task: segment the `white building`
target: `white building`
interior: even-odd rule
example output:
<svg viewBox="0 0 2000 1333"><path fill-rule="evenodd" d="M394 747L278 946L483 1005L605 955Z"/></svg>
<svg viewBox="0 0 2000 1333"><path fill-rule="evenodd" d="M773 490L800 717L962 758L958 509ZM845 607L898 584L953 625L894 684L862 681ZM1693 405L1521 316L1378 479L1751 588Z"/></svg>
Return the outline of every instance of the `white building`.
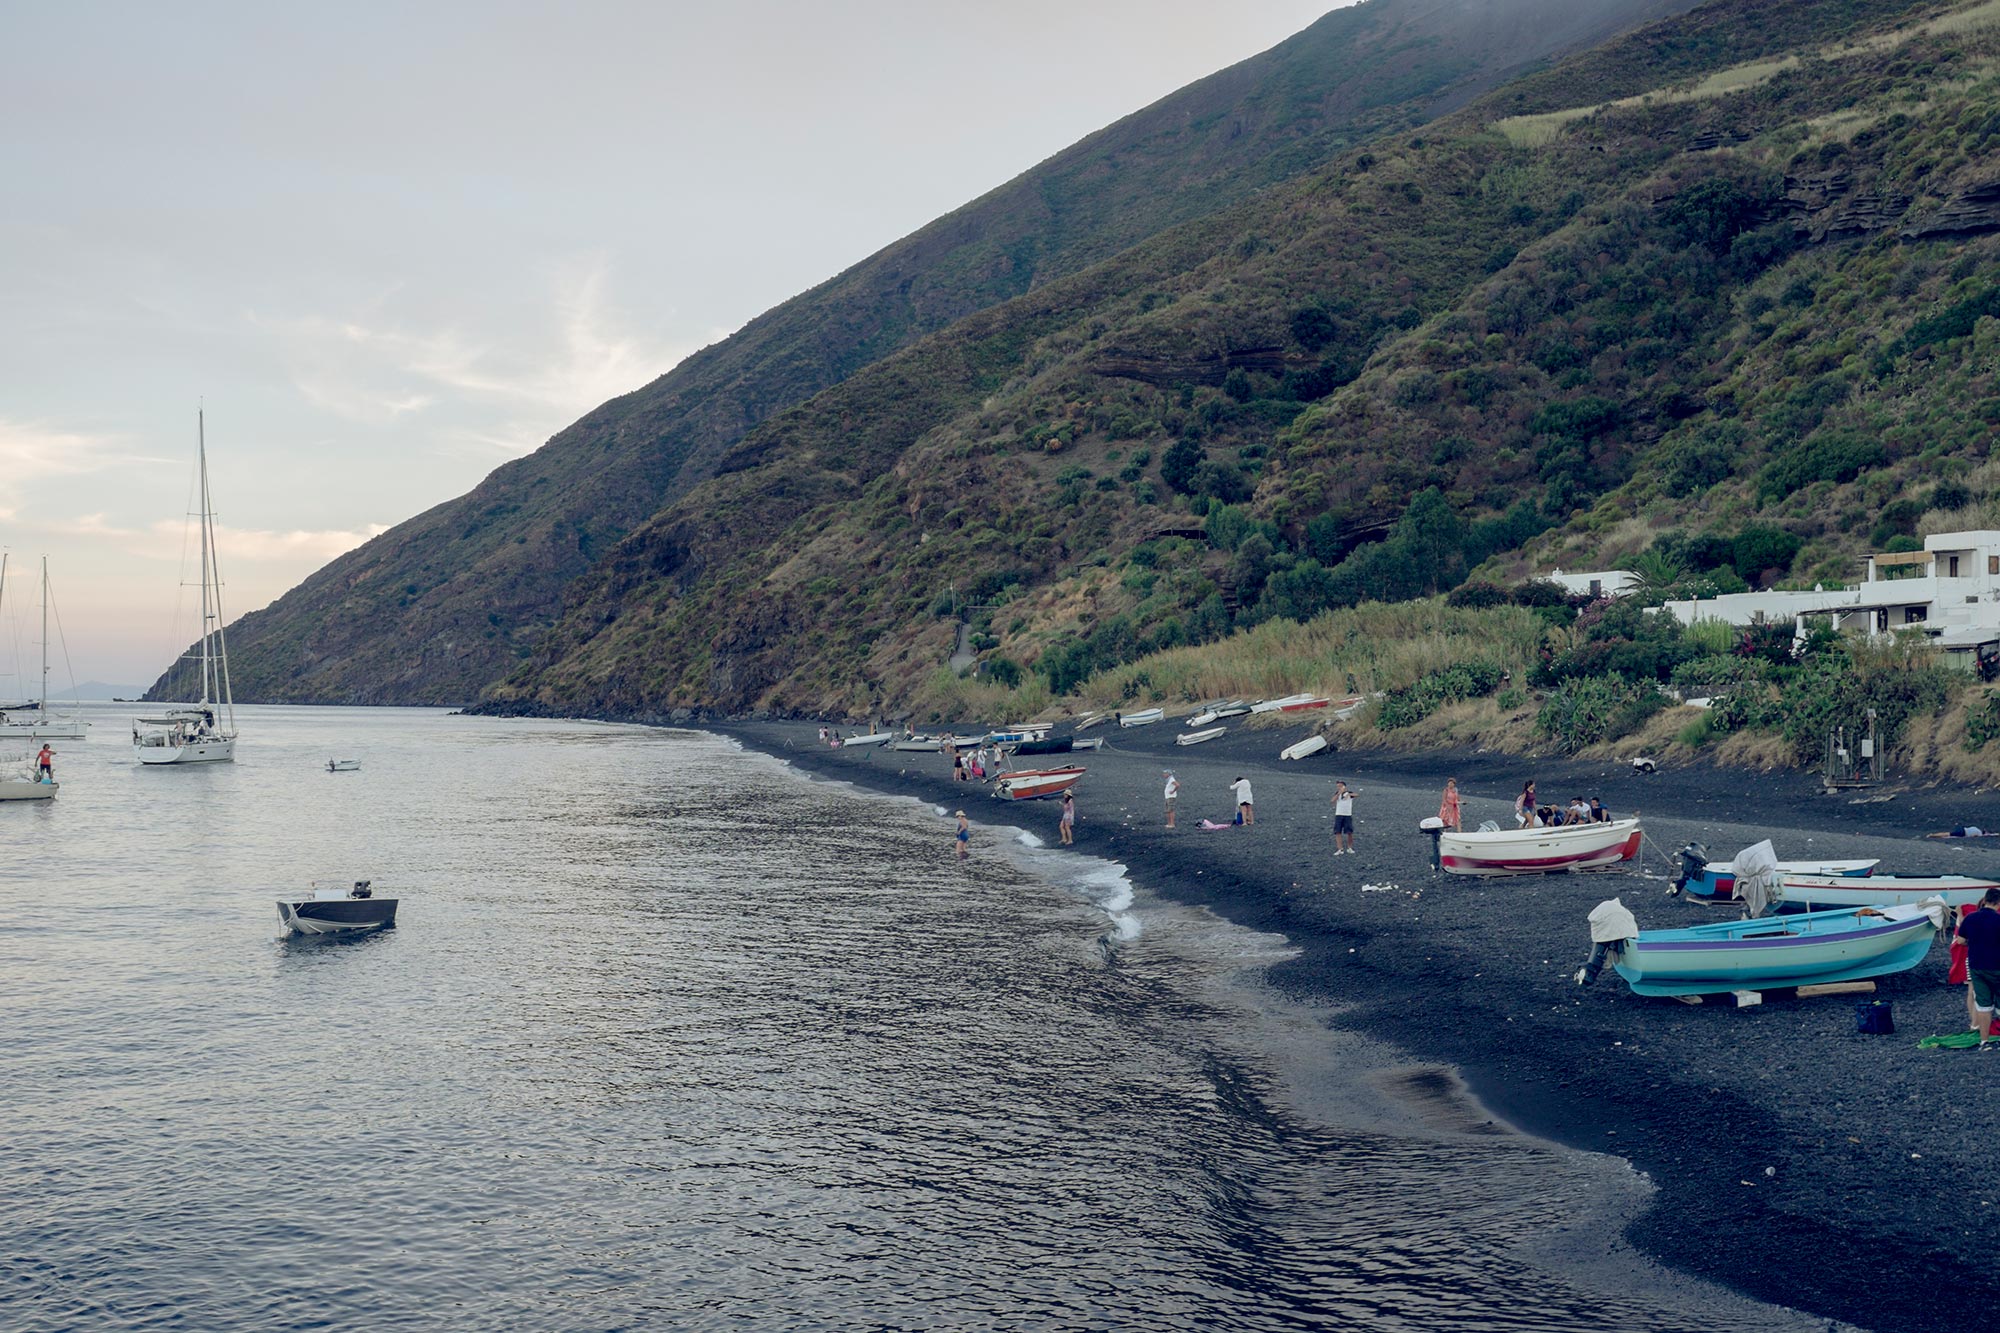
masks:
<svg viewBox="0 0 2000 1333"><path fill-rule="evenodd" d="M1539 576L1539 580L1556 584L1572 595L1586 594L1592 597L1616 597L1631 591L1642 582L1636 572L1615 570L1580 573L1565 573L1557 568L1550 574Z"/></svg>
<svg viewBox="0 0 2000 1333"><path fill-rule="evenodd" d="M1966 665L1995 655L2000 643L2000 531L1985 530L1935 534L1925 538L1923 551L1873 554L1867 557L1864 582L1843 589L1729 594L1710 599L1667 603L1667 610L1688 625L1701 620L1720 620L1737 626L1791 619L1801 638L1819 616L1838 629L1878 634L1918 628L1941 649L1963 657Z"/></svg>

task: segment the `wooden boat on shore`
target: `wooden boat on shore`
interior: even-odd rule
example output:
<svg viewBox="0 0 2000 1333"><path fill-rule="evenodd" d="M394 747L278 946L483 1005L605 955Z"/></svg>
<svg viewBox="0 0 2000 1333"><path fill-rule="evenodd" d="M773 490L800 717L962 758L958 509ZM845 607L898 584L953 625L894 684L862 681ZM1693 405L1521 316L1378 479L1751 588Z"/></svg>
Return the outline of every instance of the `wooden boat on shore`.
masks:
<svg viewBox="0 0 2000 1333"><path fill-rule="evenodd" d="M1121 727L1129 728L1154 724L1164 720L1164 710L1156 707L1120 715L1119 720Z"/></svg>
<svg viewBox="0 0 2000 1333"><path fill-rule="evenodd" d="M1691 842L1678 853L1680 867L1673 884L1673 888L1702 901L1723 902L1736 900L1737 869L1735 861L1706 861L1704 847ZM1780 875L1798 874L1815 876L1866 877L1879 865L1879 859L1816 861L1778 861L1775 868ZM1873 903L1873 899L1844 905L1858 906Z"/></svg>
<svg viewBox="0 0 2000 1333"><path fill-rule="evenodd" d="M938 753L942 747L942 741L934 737L917 736L894 741L890 748L894 751L910 753Z"/></svg>
<svg viewBox="0 0 2000 1333"><path fill-rule="evenodd" d="M1218 726L1197 731L1185 732L1175 737L1176 746L1188 746L1206 742L1226 734L1227 728Z"/></svg>
<svg viewBox="0 0 2000 1333"><path fill-rule="evenodd" d="M884 732L867 734L845 738L842 742L842 748L884 746L896 739L893 733Z"/></svg>
<svg viewBox="0 0 2000 1333"><path fill-rule="evenodd" d="M1556 827L1445 833L1440 836L1439 852L1442 869L1455 874L1493 876L1549 873L1561 871L1597 869L1635 858L1641 847L1640 821L1636 818Z"/></svg>
<svg viewBox="0 0 2000 1333"><path fill-rule="evenodd" d="M1185 720L1184 725L1192 729L1207 727L1226 715L1232 716L1237 715L1246 708L1241 702L1232 700L1208 705ZM1222 710L1239 710L1227 714Z"/></svg>
<svg viewBox="0 0 2000 1333"><path fill-rule="evenodd" d="M1330 707L1333 702L1332 698L1313 696L1297 702L1281 704L1279 711L1290 712L1311 711Z"/></svg>
<svg viewBox="0 0 2000 1333"><path fill-rule="evenodd" d="M1077 732L1082 732L1097 727L1110 720L1109 715L1101 713L1087 713L1078 718L1075 723L1073 730Z"/></svg>
<svg viewBox="0 0 2000 1333"><path fill-rule="evenodd" d="M1090 738L1072 739L1071 750L1094 750L1101 749L1105 743L1104 737L1088 737Z"/></svg>
<svg viewBox="0 0 2000 1333"><path fill-rule="evenodd" d="M1056 768L1037 770L1022 770L1000 774L995 780L994 796L1001 799L1014 800L1031 800L1057 795L1075 785L1087 771L1082 766L1069 765Z"/></svg>
<svg viewBox="0 0 2000 1333"><path fill-rule="evenodd" d="M1868 978L1907 970L1925 958L1945 918L1942 903L1843 910L1707 924L1683 929L1643 932L1623 945L1613 965L1636 994L1668 996L1769 989Z"/></svg>
<svg viewBox="0 0 2000 1333"><path fill-rule="evenodd" d="M1978 902L1989 889L2000 888L2000 881L1961 875L1871 875L1863 877L1794 873L1781 876L1775 909L1781 912L1818 912L1833 909L1916 904L1935 898L1954 908Z"/></svg>
<svg viewBox="0 0 2000 1333"><path fill-rule="evenodd" d="M1325 736L1315 735L1301 740L1283 749L1280 754L1280 760L1299 760L1325 751L1328 747L1328 742Z"/></svg>

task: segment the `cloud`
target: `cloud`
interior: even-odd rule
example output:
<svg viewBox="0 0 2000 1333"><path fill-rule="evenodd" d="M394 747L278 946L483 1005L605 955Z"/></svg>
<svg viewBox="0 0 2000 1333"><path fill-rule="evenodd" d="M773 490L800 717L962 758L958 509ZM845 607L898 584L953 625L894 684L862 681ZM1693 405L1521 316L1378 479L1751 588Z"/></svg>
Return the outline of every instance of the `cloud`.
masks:
<svg viewBox="0 0 2000 1333"><path fill-rule="evenodd" d="M598 254L558 264L549 282L547 317L532 322L529 337L509 344L453 326L427 328L396 316L392 308L410 295L400 285L370 300L359 313L345 316L311 315L257 322L277 335L296 389L313 405L349 420L375 427L415 427L430 434L432 447L446 453L513 456L535 449L557 430L608 399L633 391L670 369L701 344L657 340L628 330L606 297L610 265ZM704 342L727 336L718 328Z"/></svg>
<svg viewBox="0 0 2000 1333"><path fill-rule="evenodd" d="M21 422L0 417L0 479L16 485L51 476L80 475L133 464L159 465L172 461L130 452L121 436L59 430L41 422Z"/></svg>
<svg viewBox="0 0 2000 1333"><path fill-rule="evenodd" d="M388 530L387 524L369 523L360 530L277 530L236 528L218 523L216 531L217 549L225 565L249 561L318 566ZM193 526L176 519L159 520L140 529L112 524L103 513L95 513L26 525L38 533L117 545L125 554L153 560L174 561L193 549L196 539Z"/></svg>

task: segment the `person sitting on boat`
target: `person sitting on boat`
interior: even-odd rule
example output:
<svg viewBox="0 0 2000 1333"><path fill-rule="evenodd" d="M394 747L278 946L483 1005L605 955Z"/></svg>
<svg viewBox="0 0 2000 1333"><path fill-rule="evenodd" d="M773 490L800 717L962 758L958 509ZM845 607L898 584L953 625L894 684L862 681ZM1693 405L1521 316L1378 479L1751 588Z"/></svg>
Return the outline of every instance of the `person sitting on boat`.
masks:
<svg viewBox="0 0 2000 1333"><path fill-rule="evenodd" d="M1598 797L1592 796L1589 802L1589 818L1591 822L1612 822L1611 812L1603 805Z"/></svg>
<svg viewBox="0 0 2000 1333"><path fill-rule="evenodd" d="M1531 777L1525 784L1515 803L1515 815L1518 827L1540 827L1540 821L1534 781Z"/></svg>
<svg viewBox="0 0 2000 1333"><path fill-rule="evenodd" d="M1580 824L1589 822L1592 816L1588 804L1582 796L1578 795L1573 797L1566 814L1565 823L1570 824Z"/></svg>

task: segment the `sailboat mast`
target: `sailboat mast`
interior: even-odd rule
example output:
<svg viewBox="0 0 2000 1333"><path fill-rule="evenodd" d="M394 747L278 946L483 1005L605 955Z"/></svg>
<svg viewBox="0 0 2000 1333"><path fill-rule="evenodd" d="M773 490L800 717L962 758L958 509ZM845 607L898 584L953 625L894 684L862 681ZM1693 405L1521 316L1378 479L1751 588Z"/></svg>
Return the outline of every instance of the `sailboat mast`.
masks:
<svg viewBox="0 0 2000 1333"><path fill-rule="evenodd" d="M204 444L202 456L202 474L204 541L209 572L213 580L214 654L211 678L220 686L220 699L224 712L224 729L232 738L235 733L233 713L233 694L230 683L224 623L226 618L222 603L218 553L215 539L213 506L207 479Z"/></svg>
<svg viewBox="0 0 2000 1333"><path fill-rule="evenodd" d="M42 559L42 598L41 651L42 655L41 690L39 705L39 720L45 724L49 718L47 706L49 669L48 658L48 583L47 560L46 555Z"/></svg>
<svg viewBox="0 0 2000 1333"><path fill-rule="evenodd" d="M209 577L208 488L205 453L205 411L198 409L198 502L200 506L201 546L200 563L201 597L201 685L200 704L206 706L211 698L212 652L211 641L211 616L209 594Z"/></svg>

